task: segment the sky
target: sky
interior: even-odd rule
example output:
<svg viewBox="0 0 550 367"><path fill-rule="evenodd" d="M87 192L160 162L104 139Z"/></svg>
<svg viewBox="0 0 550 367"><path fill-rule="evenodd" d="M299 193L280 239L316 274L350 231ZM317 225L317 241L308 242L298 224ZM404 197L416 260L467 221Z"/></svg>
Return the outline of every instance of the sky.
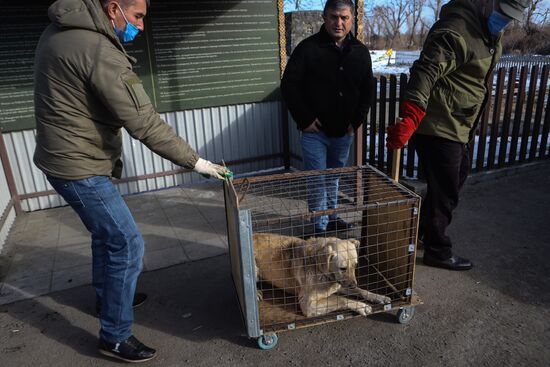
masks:
<svg viewBox="0 0 550 367"><path fill-rule="evenodd" d="M326 1L327 0L301 0L301 10L322 10ZM284 0L284 12L289 12L295 10L296 0ZM550 9L550 0L544 0L541 8ZM382 0L376 0L373 2L382 4L385 2ZM448 1L443 1L446 2Z"/></svg>
<svg viewBox="0 0 550 367"><path fill-rule="evenodd" d="M326 1L327 0L302 0L301 3L301 10L322 10ZM285 12L294 11L295 9L295 0L285 0L284 3L284 10ZM382 3L385 1L381 0L377 0L374 2L378 3Z"/></svg>
<svg viewBox="0 0 550 367"><path fill-rule="evenodd" d="M301 8L305 10L322 10L325 1L323 0L302 0ZM285 0L284 3L284 10L285 12L294 11L295 9L295 0Z"/></svg>

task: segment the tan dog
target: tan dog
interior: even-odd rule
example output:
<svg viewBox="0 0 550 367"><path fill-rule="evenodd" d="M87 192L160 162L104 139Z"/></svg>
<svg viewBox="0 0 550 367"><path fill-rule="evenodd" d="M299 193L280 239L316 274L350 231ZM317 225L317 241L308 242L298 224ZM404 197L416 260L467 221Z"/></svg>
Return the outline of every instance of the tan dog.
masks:
<svg viewBox="0 0 550 367"><path fill-rule="evenodd" d="M372 307L363 302L343 297L347 295L358 295L368 302L384 304L392 302L390 298L358 288L355 273L358 261L357 249L360 242L354 239L342 240L334 237L324 238L311 238L305 241L299 238L272 234L255 234L253 238L256 267L256 281L263 280L289 293L297 295L302 312L306 317L321 316L337 310L350 309L364 316L372 313ZM259 293L260 299L263 294Z"/></svg>

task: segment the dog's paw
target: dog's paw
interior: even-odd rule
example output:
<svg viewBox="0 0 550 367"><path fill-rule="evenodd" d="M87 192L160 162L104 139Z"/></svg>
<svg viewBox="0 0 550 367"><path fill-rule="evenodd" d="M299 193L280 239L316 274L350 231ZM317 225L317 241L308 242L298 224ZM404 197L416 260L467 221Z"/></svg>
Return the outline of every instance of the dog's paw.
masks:
<svg viewBox="0 0 550 367"><path fill-rule="evenodd" d="M391 302L391 298L386 296L378 295L377 296L375 300L375 303L382 304L390 304Z"/></svg>
<svg viewBox="0 0 550 367"><path fill-rule="evenodd" d="M372 307L362 302L357 302L355 309L356 312L363 316L366 316L372 313Z"/></svg>

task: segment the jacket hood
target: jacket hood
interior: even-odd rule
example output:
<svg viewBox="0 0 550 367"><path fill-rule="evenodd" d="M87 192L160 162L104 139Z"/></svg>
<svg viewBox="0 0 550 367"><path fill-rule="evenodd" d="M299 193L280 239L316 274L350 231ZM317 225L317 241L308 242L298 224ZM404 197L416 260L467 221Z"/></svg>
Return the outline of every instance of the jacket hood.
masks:
<svg viewBox="0 0 550 367"><path fill-rule="evenodd" d="M453 0L441 7L440 19L444 20L451 19L461 18L472 28L479 32L488 43L490 36L486 24L486 20L482 15L477 0Z"/></svg>
<svg viewBox="0 0 550 367"><path fill-rule="evenodd" d="M100 33L104 35L112 41L121 51L125 52L121 43L114 32L113 27L102 8L99 0L58 0L50 6L48 10L48 15L53 24L60 28L71 29L84 29Z"/></svg>

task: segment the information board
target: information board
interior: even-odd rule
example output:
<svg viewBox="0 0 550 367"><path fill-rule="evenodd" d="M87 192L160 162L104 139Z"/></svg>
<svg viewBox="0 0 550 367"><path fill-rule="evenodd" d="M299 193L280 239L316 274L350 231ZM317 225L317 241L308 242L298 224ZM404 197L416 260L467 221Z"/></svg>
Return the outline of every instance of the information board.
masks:
<svg viewBox="0 0 550 367"><path fill-rule="evenodd" d="M0 5L0 128L5 131L29 129L34 127L33 78L34 52L40 36L42 32L49 23L47 16L48 2L32 2L25 4L18 2L5 2Z"/></svg>
<svg viewBox="0 0 550 367"><path fill-rule="evenodd" d="M187 109L264 101L278 98L278 89L280 77L278 2L270 0L217 1L211 0L154 0L149 8L145 23L146 30L132 43L126 45L127 52L139 61L134 67L158 112L178 111ZM27 5L0 4L0 128L4 131L29 129L34 127L32 84L34 51L41 33L49 22L47 16L48 5L54 1L39 2L31 1Z"/></svg>

